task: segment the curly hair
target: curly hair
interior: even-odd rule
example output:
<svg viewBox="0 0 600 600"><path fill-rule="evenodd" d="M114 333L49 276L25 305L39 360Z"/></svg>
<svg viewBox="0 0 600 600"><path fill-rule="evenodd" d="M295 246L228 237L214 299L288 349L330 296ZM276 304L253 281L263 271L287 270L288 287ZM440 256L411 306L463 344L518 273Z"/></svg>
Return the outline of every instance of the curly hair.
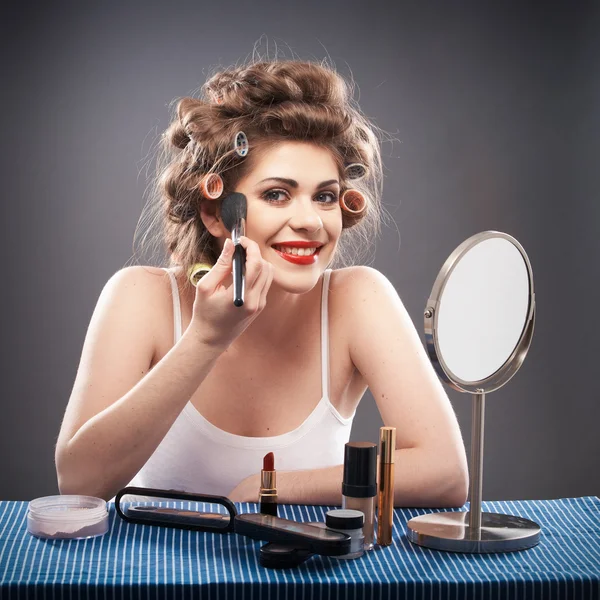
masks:
<svg viewBox="0 0 600 600"><path fill-rule="evenodd" d="M215 263L220 252L216 240L206 229L200 217L200 182L207 174L218 173L224 182L223 196L234 190L238 182L252 167L253 159L261 150L283 141L306 141L330 150L338 166L342 192L350 187L360 190L366 198L367 210L358 217L342 211L343 228L335 263L350 264L349 254L363 255L369 248L380 229L382 168L380 147L375 128L362 114L352 97L352 88L333 68L312 62L293 60L262 61L218 72L205 82L200 98L186 97L178 101L172 122L162 137L162 160L156 180L153 201L161 239L170 258L170 266L178 265L186 269L196 262ZM238 131L246 132L250 145L249 157L242 158L235 152L233 141ZM349 181L345 167L356 162L366 166L366 175L358 181Z"/></svg>

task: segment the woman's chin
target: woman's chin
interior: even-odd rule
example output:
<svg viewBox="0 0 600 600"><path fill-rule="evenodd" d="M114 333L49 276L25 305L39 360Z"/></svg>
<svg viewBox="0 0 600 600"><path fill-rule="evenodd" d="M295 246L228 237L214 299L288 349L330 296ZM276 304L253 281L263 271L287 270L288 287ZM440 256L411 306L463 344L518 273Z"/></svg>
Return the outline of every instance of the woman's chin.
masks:
<svg viewBox="0 0 600 600"><path fill-rule="evenodd" d="M299 295L305 294L313 290L322 275L322 271L315 268L299 273L282 272L275 266L273 280L271 286L271 290L276 290L287 293Z"/></svg>

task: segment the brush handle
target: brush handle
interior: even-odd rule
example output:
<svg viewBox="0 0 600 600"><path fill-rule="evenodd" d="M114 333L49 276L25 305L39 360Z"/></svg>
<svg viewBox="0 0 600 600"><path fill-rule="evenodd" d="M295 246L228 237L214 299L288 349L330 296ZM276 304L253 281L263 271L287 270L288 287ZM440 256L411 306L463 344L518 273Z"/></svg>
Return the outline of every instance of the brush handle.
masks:
<svg viewBox="0 0 600 600"><path fill-rule="evenodd" d="M241 244L237 244L235 247L233 259L233 279L234 301L234 305L240 307L244 304L245 278L245 274L246 252L244 248Z"/></svg>

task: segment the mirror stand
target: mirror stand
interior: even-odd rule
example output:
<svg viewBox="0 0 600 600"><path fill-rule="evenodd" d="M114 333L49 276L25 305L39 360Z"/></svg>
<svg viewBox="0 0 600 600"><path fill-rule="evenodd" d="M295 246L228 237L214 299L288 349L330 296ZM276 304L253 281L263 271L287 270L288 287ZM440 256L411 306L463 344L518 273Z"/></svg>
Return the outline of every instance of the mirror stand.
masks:
<svg viewBox="0 0 600 600"><path fill-rule="evenodd" d="M487 394L505 385L515 374L522 364L532 341L535 319L535 297L531 264L524 249L516 239L502 232L484 231L471 237L458 246L447 259L436 279L424 313L426 347L434 368L441 379L457 391L472 394L472 420L469 511L432 513L411 519L407 525L407 537L412 543L439 550L473 553L506 552L526 549L536 545L541 537L539 524L524 518L481 511L482 495L485 399Z"/></svg>
<svg viewBox="0 0 600 600"><path fill-rule="evenodd" d="M470 507L469 512L444 512L423 515L410 520L407 525L407 536L410 541L419 545L438 550L475 553L506 552L527 549L539 543L540 527L534 521L509 515L481 512L483 469L484 426L485 406L485 394L482 390L472 395L472 413Z"/></svg>

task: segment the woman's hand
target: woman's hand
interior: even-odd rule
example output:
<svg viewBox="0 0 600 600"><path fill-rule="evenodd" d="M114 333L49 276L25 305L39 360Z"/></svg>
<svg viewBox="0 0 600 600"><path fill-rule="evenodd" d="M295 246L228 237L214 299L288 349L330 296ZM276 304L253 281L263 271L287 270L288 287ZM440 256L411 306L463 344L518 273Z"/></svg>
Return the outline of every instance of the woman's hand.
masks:
<svg viewBox="0 0 600 600"><path fill-rule="evenodd" d="M266 299L273 277L273 266L262 258L258 244L243 235L239 240L246 252L245 277L245 295L243 307L236 307L233 303L233 284L226 288L224 282L231 279L232 264L234 245L231 240L227 239L222 252L214 267L203 277L197 285L190 330L196 331L201 341L211 346L225 349L255 320L266 305Z"/></svg>
<svg viewBox="0 0 600 600"><path fill-rule="evenodd" d="M255 503L259 502L258 498L260 486L260 474L253 474L240 482L227 496L232 502L246 502Z"/></svg>

